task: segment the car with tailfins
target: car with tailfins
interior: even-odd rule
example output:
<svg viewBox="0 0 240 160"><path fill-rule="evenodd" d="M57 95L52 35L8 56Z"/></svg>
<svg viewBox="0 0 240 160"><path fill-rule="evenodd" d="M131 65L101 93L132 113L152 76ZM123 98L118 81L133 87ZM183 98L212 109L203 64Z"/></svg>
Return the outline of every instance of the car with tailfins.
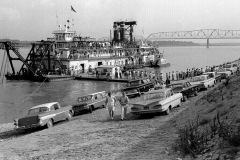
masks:
<svg viewBox="0 0 240 160"><path fill-rule="evenodd" d="M131 113L135 115L137 115L149 113L157 113L164 112L165 114L169 114L170 110L175 107L181 105L181 99L183 98L182 93L174 93L172 89L171 88L167 88L165 89L151 90L147 92L146 92L138 98L133 101L132 100L128 103L131 105Z"/></svg>
<svg viewBox="0 0 240 160"><path fill-rule="evenodd" d="M210 77L209 75L199 75L201 76L197 76L193 77L189 80L191 85L197 85L199 89L207 89L211 87L214 87L215 81L215 79Z"/></svg>
<svg viewBox="0 0 240 160"><path fill-rule="evenodd" d="M44 126L48 128L52 127L54 124L54 123L65 120L70 120L72 117L73 112L72 110L72 106L61 107L58 102L50 102L52 103L47 103L39 105L36 106L31 108L28 112L28 115L24 117L17 119L14 120L14 124L16 127L16 129L20 129L29 130L33 128L41 127L45 127Z"/></svg>
<svg viewBox="0 0 240 160"><path fill-rule="evenodd" d="M183 94L183 98L182 101L186 102L189 97L193 95L196 96L197 96L198 93L197 93L199 89L198 86L199 85L194 85L190 84L190 82L186 80L182 80L178 81L171 81L173 82L165 87L170 88L172 88L173 92L176 93L181 93Z"/></svg>
<svg viewBox="0 0 240 160"><path fill-rule="evenodd" d="M87 112L92 113L93 110L99 108L104 108L105 106L106 96L106 92L104 91L100 91L102 92L98 92L86 95L79 97L78 96L77 103L73 105L72 104L72 109L74 113L74 115L78 114L83 111L89 111Z"/></svg>

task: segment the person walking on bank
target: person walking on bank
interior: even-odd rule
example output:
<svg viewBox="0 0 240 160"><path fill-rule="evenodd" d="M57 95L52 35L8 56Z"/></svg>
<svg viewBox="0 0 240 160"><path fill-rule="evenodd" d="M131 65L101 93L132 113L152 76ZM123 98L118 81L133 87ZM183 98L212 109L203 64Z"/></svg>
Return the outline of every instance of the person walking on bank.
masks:
<svg viewBox="0 0 240 160"><path fill-rule="evenodd" d="M105 107L106 105L109 113L110 119L113 119L115 107L116 100L115 97L110 93L112 92L109 92L105 102Z"/></svg>
<svg viewBox="0 0 240 160"><path fill-rule="evenodd" d="M121 120L125 119L126 118L127 110L129 99L126 95L125 92L122 91L122 95L119 99L119 102L121 106Z"/></svg>

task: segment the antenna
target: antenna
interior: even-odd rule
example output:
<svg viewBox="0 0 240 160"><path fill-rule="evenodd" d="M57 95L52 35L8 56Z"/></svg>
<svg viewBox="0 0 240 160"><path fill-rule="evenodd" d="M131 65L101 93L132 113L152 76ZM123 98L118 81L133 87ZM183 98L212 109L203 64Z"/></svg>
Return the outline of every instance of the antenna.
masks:
<svg viewBox="0 0 240 160"><path fill-rule="evenodd" d="M59 26L58 17L57 12L56 10L56 14L57 26Z"/></svg>

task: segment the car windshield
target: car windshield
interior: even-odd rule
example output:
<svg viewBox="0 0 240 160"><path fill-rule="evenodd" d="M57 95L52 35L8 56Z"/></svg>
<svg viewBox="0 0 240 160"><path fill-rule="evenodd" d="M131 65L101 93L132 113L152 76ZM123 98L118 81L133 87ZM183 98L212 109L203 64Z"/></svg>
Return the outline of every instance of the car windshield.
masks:
<svg viewBox="0 0 240 160"><path fill-rule="evenodd" d="M30 109L28 115L33 115L40 114L46 112L48 112L50 110L46 107L40 107L38 108Z"/></svg>
<svg viewBox="0 0 240 160"><path fill-rule="evenodd" d="M83 102L88 101L92 99L92 95L87 95L89 96L80 97L78 98L78 102Z"/></svg>
<svg viewBox="0 0 240 160"><path fill-rule="evenodd" d="M123 91L127 94L135 93L139 92L135 89L131 90L129 90Z"/></svg>
<svg viewBox="0 0 240 160"><path fill-rule="evenodd" d="M222 67L224 68L231 68L231 65L226 65L224 66Z"/></svg>
<svg viewBox="0 0 240 160"><path fill-rule="evenodd" d="M172 88L173 91L176 91L183 90L183 86L181 85L173 85Z"/></svg>
<svg viewBox="0 0 240 160"><path fill-rule="evenodd" d="M147 93L143 95L143 100L155 99L159 99L164 98L164 92L156 92L152 93Z"/></svg>
<svg viewBox="0 0 240 160"><path fill-rule="evenodd" d="M204 81L205 80L205 76L197 76L199 77L194 77L189 81L195 82Z"/></svg>
<svg viewBox="0 0 240 160"><path fill-rule="evenodd" d="M213 73L204 73L205 75L209 75L210 78L214 78L214 77Z"/></svg>
<svg viewBox="0 0 240 160"><path fill-rule="evenodd" d="M141 81L133 81L127 84L129 85L126 86L132 86L141 85Z"/></svg>
<svg viewBox="0 0 240 160"><path fill-rule="evenodd" d="M224 68L220 68L216 71L219 72L226 72L226 69Z"/></svg>

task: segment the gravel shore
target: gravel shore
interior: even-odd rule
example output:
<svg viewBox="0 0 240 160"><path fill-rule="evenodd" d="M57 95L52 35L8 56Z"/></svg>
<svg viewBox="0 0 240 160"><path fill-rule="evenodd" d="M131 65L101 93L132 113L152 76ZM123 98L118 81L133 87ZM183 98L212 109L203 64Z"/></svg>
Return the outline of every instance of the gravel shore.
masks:
<svg viewBox="0 0 240 160"><path fill-rule="evenodd" d="M122 121L120 119L120 107L117 105L115 112L114 120L109 119L108 111L104 109L96 109L93 113L76 116L70 121L57 123L53 128L36 130L28 133L21 131L14 130L14 125L11 123L1 125L0 136L0 159L50 159L78 159L91 160L96 159L105 160L120 159L118 160L135 159L141 160L154 159L158 160L160 159L167 160L179 158L181 156L172 150L172 145L177 136L176 117L181 117L190 107L194 106L196 101L200 98L205 95L207 91L204 91L199 93L197 97L192 97L180 107L173 109L168 116L163 114L159 115L135 116L129 113L127 115L126 120Z"/></svg>

